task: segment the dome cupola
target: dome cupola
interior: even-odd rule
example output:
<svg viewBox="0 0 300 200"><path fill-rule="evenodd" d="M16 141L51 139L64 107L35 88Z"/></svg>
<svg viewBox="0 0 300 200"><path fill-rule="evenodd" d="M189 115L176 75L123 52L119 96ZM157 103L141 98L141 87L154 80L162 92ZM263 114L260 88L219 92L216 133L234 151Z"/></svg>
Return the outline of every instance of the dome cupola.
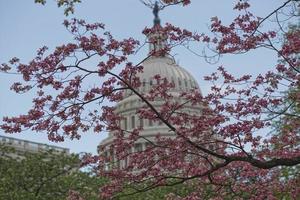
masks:
<svg viewBox="0 0 300 200"><path fill-rule="evenodd" d="M192 75L183 68L176 64L174 58L166 54L167 39L166 35L161 31L162 28L160 23L160 19L158 15L160 9L157 2L156 2L153 8L154 19L153 24L153 30L147 35L149 46L149 58L145 60L142 64L143 68L143 72L138 75L142 84L140 88L138 88L139 92L144 93L148 93L150 90L153 84L156 84L153 77L158 74L163 78L166 78L168 82L172 82L175 87L171 89L172 93L177 92L175 93L187 92L193 89L199 89L198 85ZM126 97L132 95L133 92L127 91L125 95Z"/></svg>

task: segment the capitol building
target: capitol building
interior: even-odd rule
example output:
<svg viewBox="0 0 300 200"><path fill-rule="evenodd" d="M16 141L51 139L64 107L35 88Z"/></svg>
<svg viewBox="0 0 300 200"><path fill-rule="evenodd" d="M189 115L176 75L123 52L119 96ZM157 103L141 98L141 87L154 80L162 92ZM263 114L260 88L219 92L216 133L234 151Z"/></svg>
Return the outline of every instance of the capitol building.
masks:
<svg viewBox="0 0 300 200"><path fill-rule="evenodd" d="M151 90L152 86L156 84L155 75L160 75L161 78L166 78L169 83L173 83L174 87L168 92L173 96L172 100L180 104L185 102L186 100L180 97L182 92L189 92L192 90L200 90L196 81L189 72L175 62L174 58L166 54L161 54L157 55L153 55L149 57L141 64L143 67L143 73L137 74L142 84L137 90L140 94L147 94ZM122 120L120 125L123 130L130 131L138 127L142 127L142 131L139 132L140 136L132 148L131 152L136 152L145 150L149 144L149 141L155 142L155 138L159 133L161 137L176 137L175 133L171 131L169 127L168 127L159 120L154 121L149 119L141 119L137 113L138 109L145 105L145 104L137 95L132 93L130 90L126 90L124 98L116 104L116 108L115 112L120 116L122 116ZM156 43L149 42L149 52L159 51L163 48L166 41L158 34L150 34L147 41L155 39ZM201 114L201 107L187 103L179 111L187 113L190 115L197 115ZM114 140L114 133L109 133L108 137L101 142L99 146L102 147L108 147ZM151 102L153 107L159 110L164 101L161 99L157 99ZM154 21L154 26L160 26L160 21L156 14ZM128 161L125 159L119 163L120 167L126 167ZM109 152L104 150L105 154L109 154Z"/></svg>

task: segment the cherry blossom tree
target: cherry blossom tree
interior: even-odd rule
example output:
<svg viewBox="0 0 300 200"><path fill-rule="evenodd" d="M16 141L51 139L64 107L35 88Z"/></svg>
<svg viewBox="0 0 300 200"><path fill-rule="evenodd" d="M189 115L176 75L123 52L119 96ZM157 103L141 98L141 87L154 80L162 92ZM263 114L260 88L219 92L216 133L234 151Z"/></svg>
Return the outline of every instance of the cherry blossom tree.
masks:
<svg viewBox="0 0 300 200"><path fill-rule="evenodd" d="M23 82L14 83L11 89L18 93L36 90L36 96L33 100L34 105L26 114L14 117L4 117L1 127L6 133L15 133L27 129L48 134L49 140L63 142L65 137L80 139L81 133L89 131L99 132L108 131L114 134L115 139L110 147L114 152L114 157L120 160L129 157L131 161L128 166L120 168L115 165L106 171L106 164L112 162L111 157L104 156L104 147L99 147L99 155L86 157L82 165L95 164L99 176L108 177L110 181L101 189L101 197L105 199L117 198L147 191L160 187L170 187L182 184L189 185L194 188L190 193L180 196L171 193L165 197L171 199L255 199L296 199L300 197L299 174L294 174L283 179L279 179L282 167L290 169L298 166L300 162L299 137L300 129L300 119L299 112L289 112L299 108L300 67L299 69L300 33L298 29L287 33L287 22L294 23L299 17L299 0L286 0L267 16L259 17L250 12L250 0L237 1L233 9L240 13L230 24L224 24L217 16L211 19L211 34L198 34L167 23L163 26L157 25L142 31L146 36L157 34L165 37L166 43L164 48L152 52L138 63L133 63L130 58L144 45L133 38L118 40L100 23L89 24L83 20L73 19L63 23L73 36L74 42L59 46L53 52L49 52L46 46L39 49L35 58L27 64L21 63L18 58L11 59L8 64L1 64L1 71L9 73L15 70L23 75ZM180 98L185 102L181 103L171 100L175 97L169 92L175 84L160 75L153 76L154 83L149 93L144 93L137 89L142 85L139 74L143 72L142 62L152 56L163 56L171 54L171 49L176 46L183 46L189 49L192 43L206 45L211 54L202 55L210 61L226 54L246 54L259 49L271 49L279 62L268 72L253 76L247 74L237 77L229 73L227 66L220 66L218 70L204 79L212 84L210 94L204 95L197 89L182 93ZM177 137L172 138L158 137L144 151L136 152L128 151L141 136L142 126L131 131L123 130L119 123L123 117L115 113L115 107L107 103L116 103L124 98L126 90L139 97L144 106L136 111L140 118L158 121L168 127ZM190 1L162 0L159 8L164 8L170 5L180 5L189 6ZM184 112L183 109L186 104L201 108L202 115L194 115ZM285 125L273 130L273 121L280 118L284 120ZM275 20L276 28L264 28L271 18ZM291 93L287 105L283 91L297 91ZM160 108L154 107L153 102L159 98L163 103ZM88 64L90 60L98 61L96 66ZM148 42L156 44L158 40L150 38ZM152 1L144 1L148 6L153 6ZM124 67L119 73L118 66Z"/></svg>

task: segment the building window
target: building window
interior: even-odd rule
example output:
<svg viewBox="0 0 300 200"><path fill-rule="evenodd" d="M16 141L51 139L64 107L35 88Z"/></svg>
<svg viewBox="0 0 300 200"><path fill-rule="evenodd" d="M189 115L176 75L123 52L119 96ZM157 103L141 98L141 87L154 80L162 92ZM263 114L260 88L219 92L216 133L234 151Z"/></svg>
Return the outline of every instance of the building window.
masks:
<svg viewBox="0 0 300 200"><path fill-rule="evenodd" d="M130 106L133 107L135 102L136 101L130 101Z"/></svg>
<svg viewBox="0 0 300 200"><path fill-rule="evenodd" d="M9 138L9 144L13 144L13 139L11 138Z"/></svg>
<svg viewBox="0 0 300 200"><path fill-rule="evenodd" d="M141 152L142 150L142 144L141 143L137 143L136 145L135 143L134 149L135 147L135 152Z"/></svg>
<svg viewBox="0 0 300 200"><path fill-rule="evenodd" d="M108 152L104 152L104 156L106 161L105 162L104 166L104 170L109 170L109 161L108 163L106 159L110 159L109 158Z"/></svg>
<svg viewBox="0 0 300 200"><path fill-rule="evenodd" d="M134 129L135 127L135 118L134 114L131 118L131 128Z"/></svg>
<svg viewBox="0 0 300 200"><path fill-rule="evenodd" d="M124 121L124 129L127 130L127 118L125 116Z"/></svg>
<svg viewBox="0 0 300 200"><path fill-rule="evenodd" d="M153 122L150 118L149 120L148 123L149 121L149 126L153 126Z"/></svg>
<svg viewBox="0 0 300 200"><path fill-rule="evenodd" d="M118 120L118 126L121 130L122 127L121 120Z"/></svg>
<svg viewBox="0 0 300 200"><path fill-rule="evenodd" d="M118 159L115 163L115 166L118 168L116 169L121 169L120 166L120 161Z"/></svg>
<svg viewBox="0 0 300 200"><path fill-rule="evenodd" d="M139 119L140 125L140 127L143 128L144 124L144 122L142 118Z"/></svg>
<svg viewBox="0 0 300 200"><path fill-rule="evenodd" d="M109 154L109 160L112 162L114 162L115 158L114 160L114 153L112 149L110 149L109 152L108 156Z"/></svg>
<svg viewBox="0 0 300 200"><path fill-rule="evenodd" d="M146 85L146 80L144 78L143 81L142 86L145 87Z"/></svg>

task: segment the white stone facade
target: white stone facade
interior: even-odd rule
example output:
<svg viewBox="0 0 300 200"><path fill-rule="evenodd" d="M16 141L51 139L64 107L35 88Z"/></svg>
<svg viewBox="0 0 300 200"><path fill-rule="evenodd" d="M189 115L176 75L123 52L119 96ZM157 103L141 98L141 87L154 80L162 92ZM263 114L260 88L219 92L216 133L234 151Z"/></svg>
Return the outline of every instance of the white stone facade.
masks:
<svg viewBox="0 0 300 200"><path fill-rule="evenodd" d="M10 147L14 148L16 152L16 154L21 154L26 152L31 153L35 153L41 151L53 150L57 152L63 152L67 154L69 154L70 153L68 148L66 148L40 143L35 142L31 141L14 138L12 137L0 136L0 144Z"/></svg>

